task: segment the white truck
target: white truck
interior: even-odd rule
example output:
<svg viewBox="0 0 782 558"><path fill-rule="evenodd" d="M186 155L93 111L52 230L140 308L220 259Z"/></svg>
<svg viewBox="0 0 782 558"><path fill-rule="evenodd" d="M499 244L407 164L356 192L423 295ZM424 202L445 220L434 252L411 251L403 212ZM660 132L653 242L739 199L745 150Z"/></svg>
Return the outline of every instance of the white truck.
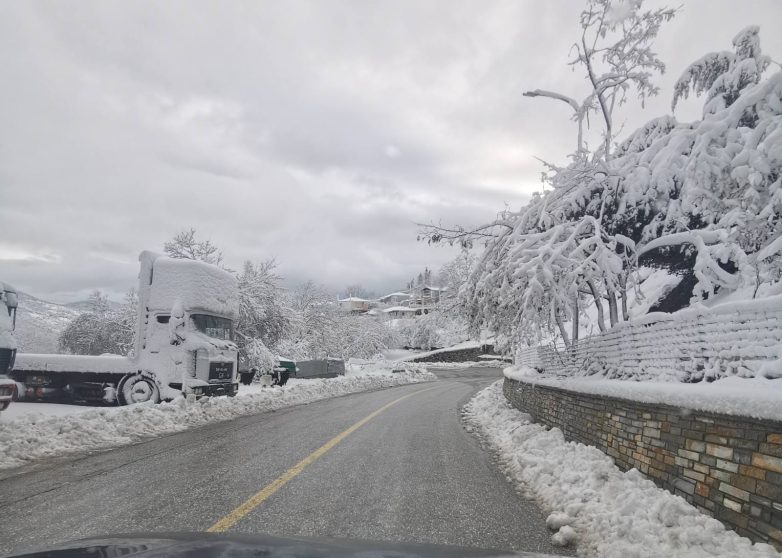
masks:
<svg viewBox="0 0 782 558"><path fill-rule="evenodd" d="M124 405L150 401L170 400L180 394L199 396L216 395L237 395L238 348L234 342L233 322L238 314L238 296L236 280L230 273L215 266L197 261L164 257L144 250L140 256L138 317L133 350L128 357L111 355L95 356L18 354L12 372L14 380L24 383L24 399L50 399L67 396L76 401L102 401Z"/></svg>
<svg viewBox="0 0 782 558"><path fill-rule="evenodd" d="M13 332L15 327L17 305L17 294L14 288L6 283L0 282L0 411L5 410L10 404L14 396L16 388L16 383L7 376L14 364L17 346Z"/></svg>

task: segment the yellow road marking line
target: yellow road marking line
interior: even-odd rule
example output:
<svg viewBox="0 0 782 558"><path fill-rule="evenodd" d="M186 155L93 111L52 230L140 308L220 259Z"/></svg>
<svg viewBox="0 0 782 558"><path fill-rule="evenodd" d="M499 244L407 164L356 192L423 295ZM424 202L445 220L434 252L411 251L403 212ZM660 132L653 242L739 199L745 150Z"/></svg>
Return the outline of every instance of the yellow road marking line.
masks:
<svg viewBox="0 0 782 558"><path fill-rule="evenodd" d="M275 493L287 483L298 475L307 467L325 454L340 442L365 424L389 408L405 399L432 389L433 387L411 393L401 397L383 406L351 426L321 446L262 489L213 525L206 531L218 533L226 531L263 502Z"/></svg>

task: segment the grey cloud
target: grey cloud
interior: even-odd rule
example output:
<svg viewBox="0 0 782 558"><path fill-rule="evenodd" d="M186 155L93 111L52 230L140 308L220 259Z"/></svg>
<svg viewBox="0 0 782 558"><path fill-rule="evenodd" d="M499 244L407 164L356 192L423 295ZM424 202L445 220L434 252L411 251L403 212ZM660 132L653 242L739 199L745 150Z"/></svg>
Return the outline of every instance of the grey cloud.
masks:
<svg viewBox="0 0 782 558"><path fill-rule="evenodd" d="M416 222L478 223L490 218L507 203L516 208L540 187L538 156L559 163L573 147L574 129L565 104L522 98L524 89L542 87L579 95L587 85L565 65L572 40L578 32L577 3L567 0L536 2L458 0L417 3L304 1L251 3L94 1L76 3L10 2L0 3L0 216L0 278L39 296L68 300L100 287L118 296L135 282L135 260L141 249L157 249L178 230L191 226L223 248L229 264L237 269L243 259L276 258L289 283L312 278L336 288L358 281L378 290L396 288L424 266L436 267L456 253L415 242ZM682 14L661 32L657 46L670 71L658 81L663 93L644 110L629 105L619 121L629 130L669 109L671 83L689 62L709 50L727 48L736 30L758 22L765 51L782 60L782 38L768 23L782 20L779 0L758 0L740 5L728 0L686 0ZM698 102L686 105L676 117L695 118Z"/></svg>

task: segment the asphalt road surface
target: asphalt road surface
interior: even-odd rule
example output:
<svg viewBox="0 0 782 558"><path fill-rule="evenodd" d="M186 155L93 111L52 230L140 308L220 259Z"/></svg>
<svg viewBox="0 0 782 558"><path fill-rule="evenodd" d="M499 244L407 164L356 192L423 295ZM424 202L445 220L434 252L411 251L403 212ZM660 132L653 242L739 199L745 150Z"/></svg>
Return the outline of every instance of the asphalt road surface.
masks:
<svg viewBox="0 0 782 558"><path fill-rule="evenodd" d="M11 474L0 481L0 555L90 536L135 532L224 530L231 532L433 543L486 548L561 553L551 545L543 514L535 504L518 496L473 435L463 429L459 410L475 392L501 376L498 369L477 368L437 372L439 381L362 393L237 419L82 458L58 461Z"/></svg>

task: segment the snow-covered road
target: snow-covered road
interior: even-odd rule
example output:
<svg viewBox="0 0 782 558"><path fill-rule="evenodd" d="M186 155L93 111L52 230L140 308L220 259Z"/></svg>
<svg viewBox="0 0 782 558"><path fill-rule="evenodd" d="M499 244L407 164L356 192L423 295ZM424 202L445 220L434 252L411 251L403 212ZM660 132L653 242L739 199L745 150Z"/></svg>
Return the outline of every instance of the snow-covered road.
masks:
<svg viewBox="0 0 782 558"><path fill-rule="evenodd" d="M66 462L0 480L0 554L47 542L52 543L111 532L203 531L229 515L238 518L228 532L420 542L557 553L545 527L545 517L534 503L519 497L459 419L458 408L478 390L500 377L500 369L445 370L438 381L355 394L239 418ZM372 417L256 507L238 515L231 512L342 433L369 416Z"/></svg>

